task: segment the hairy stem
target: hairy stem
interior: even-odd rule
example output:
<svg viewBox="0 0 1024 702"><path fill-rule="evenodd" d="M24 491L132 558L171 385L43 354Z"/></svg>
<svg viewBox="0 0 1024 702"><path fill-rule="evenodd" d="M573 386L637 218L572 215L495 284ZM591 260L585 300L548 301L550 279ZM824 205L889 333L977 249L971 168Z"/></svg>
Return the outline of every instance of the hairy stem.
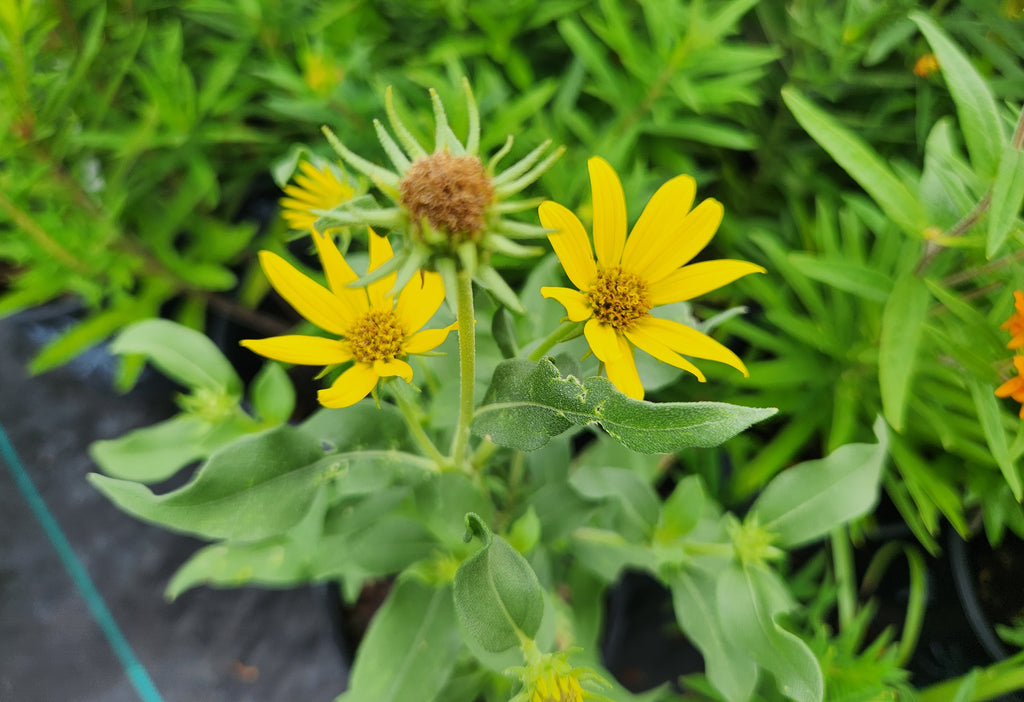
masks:
<svg viewBox="0 0 1024 702"><path fill-rule="evenodd" d="M470 426L474 410L475 363L475 333L474 306L471 275L469 271L463 269L458 271L457 278L456 300L459 337L460 367L460 391L459 414L451 449L452 461L457 469L463 469L470 436Z"/></svg>
<svg viewBox="0 0 1024 702"><path fill-rule="evenodd" d="M438 469L442 469L448 462L427 434L422 426L419 407L414 403L409 395L409 386L403 381L396 378L389 384L398 407L402 414L406 424L419 447L436 463Z"/></svg>
<svg viewBox="0 0 1024 702"><path fill-rule="evenodd" d="M539 361L547 352L557 344L578 336L582 329L582 323L567 321L557 328L550 334L529 354L528 358L532 361Z"/></svg>

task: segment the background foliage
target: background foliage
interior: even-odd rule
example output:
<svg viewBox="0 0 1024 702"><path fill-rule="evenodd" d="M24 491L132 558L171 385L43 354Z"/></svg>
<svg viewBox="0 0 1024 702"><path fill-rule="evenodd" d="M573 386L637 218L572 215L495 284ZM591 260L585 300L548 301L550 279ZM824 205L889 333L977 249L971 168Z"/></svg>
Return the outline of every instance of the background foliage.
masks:
<svg viewBox="0 0 1024 702"><path fill-rule="evenodd" d="M277 0L86 0L47 3L13 0L0 8L0 315L68 297L81 305L69 329L40 352L32 370L51 369L137 320L162 315L203 331L219 314L258 334L289 327L254 263L257 249L289 246L273 202L302 148L330 157L318 129L329 124L358 154L380 154L372 126L385 86L395 85L403 118L421 138L433 130L425 87L438 88L457 134L466 129L458 79L470 76L485 123L483 153L496 151L509 133L523 146L551 139L569 149L532 192L552 195L587 218L585 159L599 153L621 173L630 212L637 213L657 185L682 171L696 176L700 197L715 197L727 207L712 257L752 260L769 269L681 309L727 340L750 365L748 381L714 371L700 387L661 367L640 368L653 398L779 407L778 415L714 450L677 447L671 481L699 473L712 500L729 509L769 503L761 489L791 465L874 440L875 417L885 417L889 461L879 480L922 549L937 554L943 525L999 543L1008 529L1024 537L1019 463L1024 437L1015 409L991 393L1011 373L1000 324L1012 311L1012 290L1024 287L1020 214L1022 157L1015 127L1024 97L1024 10L1016 0L783 2L744 0L456 0L302 3ZM254 413L241 411L242 381L231 371L205 396L201 379L181 377L194 398L146 446L174 447L185 434L204 444L198 451L160 453L157 477L287 419L294 401L270 369L249 384ZM818 660L865 674L859 690L900 688L902 651L865 643L866 616L848 611L834 640L823 612L834 605L821 593L797 619ZM169 589L173 594L200 581L230 582L249 554L214 545L190 562ZM375 563L371 548L343 566L351 582L411 564L437 536L412 529L400 514L392 528L409 539L397 562ZM251 546L259 555L322 529L327 497L315 497L289 510L284 529ZM588 574L571 574L597 593L621 568L630 548L591 547ZM498 261L526 298L555 268L551 258L535 262ZM336 545L361 543L380 506L360 502L364 523L326 526ZM559 310L526 300L539 313L512 323L520 344L557 320ZM377 457L396 474L418 470L401 437L390 437ZM273 584L337 575L343 567L311 574L308 555L291 549L285 575ZM125 385L155 349L121 336ZM388 617L437 597L406 582ZM124 446L99 444L96 460L123 465ZM227 413L235 424L224 434L210 433L210 411ZM686 591L676 573L665 578L681 601ZM647 539L667 516L648 514ZM572 489L600 503L587 490L585 472ZM853 526L854 537L871 529L871 518ZM439 406L451 400L440 389L430 395ZM793 645L769 639L749 647ZM920 62L935 53L938 71Z"/></svg>

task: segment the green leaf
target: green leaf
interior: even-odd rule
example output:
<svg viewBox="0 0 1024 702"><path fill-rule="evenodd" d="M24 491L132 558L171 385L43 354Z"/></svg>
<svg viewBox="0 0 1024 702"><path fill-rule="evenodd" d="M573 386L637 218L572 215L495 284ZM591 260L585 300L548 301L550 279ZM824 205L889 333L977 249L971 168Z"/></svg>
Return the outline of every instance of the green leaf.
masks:
<svg viewBox="0 0 1024 702"><path fill-rule="evenodd" d="M455 576L454 587L455 606L460 622L484 650L494 653L498 653L517 647L526 639L533 639L539 630L544 611L543 595L536 575L528 563L506 540L493 535L477 514L469 513L466 517L468 541L474 534L484 542L484 547L461 564Z"/></svg>
<svg viewBox="0 0 1024 702"><path fill-rule="evenodd" d="M928 14L914 10L909 16L922 31L938 60L942 74L955 104L963 135L972 164L977 171L988 177L993 177L996 173L1000 152L1005 141L1003 125L999 115L995 99L986 81L965 55Z"/></svg>
<svg viewBox="0 0 1024 702"><path fill-rule="evenodd" d="M188 463L209 456L213 451L243 435L245 431L243 427L231 422L215 427L196 417L182 414L157 424L136 430L116 439L95 441L89 448L90 455L105 473L113 477L147 483L157 482L167 479Z"/></svg>
<svg viewBox="0 0 1024 702"><path fill-rule="evenodd" d="M618 579L624 569L642 570L652 574L656 572L658 563L655 555L648 546L627 541L618 531L588 527L582 527L573 531L571 550L573 557L580 564L598 576L606 583L613 583Z"/></svg>
<svg viewBox="0 0 1024 702"><path fill-rule="evenodd" d="M758 667L743 648L733 645L726 636L718 609L714 575L696 569L679 571L668 580L672 595L673 607L678 624L687 637L700 651L704 659L705 672L710 683L730 702L745 702L750 699L758 680Z"/></svg>
<svg viewBox="0 0 1024 702"><path fill-rule="evenodd" d="M604 501L614 505L615 510L621 517L622 524L617 525L627 538L632 534L638 537L649 535L658 518L659 510L659 499L653 489L634 472L624 468L586 466L574 472L569 481L571 486L585 498L597 501Z"/></svg>
<svg viewBox="0 0 1024 702"><path fill-rule="evenodd" d="M929 289L922 279L908 272L897 280L883 312L879 346L879 384L884 414L890 425L898 432L903 432L907 399L913 375L925 320L931 300Z"/></svg>
<svg viewBox="0 0 1024 702"><path fill-rule="evenodd" d="M789 258L794 267L808 277L840 290L846 291L868 300L883 302L889 297L892 286L890 277L881 272L859 264L819 258L805 253L790 253Z"/></svg>
<svg viewBox="0 0 1024 702"><path fill-rule="evenodd" d="M143 354L164 374L190 388L203 388L235 395L241 395L242 384L234 369L213 342L203 334L194 330L164 319L147 319L132 325L124 330L111 345L112 352L122 354Z"/></svg>
<svg viewBox="0 0 1024 702"><path fill-rule="evenodd" d="M364 448L407 450L413 446L400 411L393 405L383 404L378 408L373 400L363 400L349 407L341 409L322 408L315 412L298 427L304 432L326 444L329 451L352 451Z"/></svg>
<svg viewBox="0 0 1024 702"><path fill-rule="evenodd" d="M123 510L143 520L160 524L172 530L211 538L256 540L282 533L295 525L307 511L320 484L332 481L336 495L367 494L383 488L399 479L416 480L429 473L434 465L426 459L392 450L372 450L326 455L319 441L298 429L286 425L256 435L245 437L218 450L198 471L188 484L172 492L158 496L139 484L90 473L89 481Z"/></svg>
<svg viewBox="0 0 1024 702"><path fill-rule="evenodd" d="M254 409L260 419L268 426L273 426L288 421L294 409L296 397L294 387L286 372L278 363L268 362L263 367L250 386L250 398Z"/></svg>
<svg viewBox="0 0 1024 702"><path fill-rule="evenodd" d="M416 518L399 514L385 514L360 529L348 529L340 533L326 534L320 539L319 552L315 559L314 575L318 578L358 576L362 578L376 578L398 573L414 563L428 557L438 549L438 541ZM361 505L350 508L354 513L359 510Z"/></svg>
<svg viewBox="0 0 1024 702"><path fill-rule="evenodd" d="M1002 424L1002 411L992 388L968 376L966 381L970 390L989 449L1018 502L1024 499L1021 478L1016 465L1011 457L1005 429Z"/></svg>
<svg viewBox="0 0 1024 702"><path fill-rule="evenodd" d="M670 542L690 532L697 524L704 512L705 504L707 500L701 480L698 476L690 475L679 481L672 493L661 505L659 518L657 526L656 537L659 541Z"/></svg>
<svg viewBox="0 0 1024 702"><path fill-rule="evenodd" d="M1009 145L1003 147L993 188L989 214L986 250L986 256L991 259L1002 246L1015 227L1024 199L1024 152Z"/></svg>
<svg viewBox="0 0 1024 702"><path fill-rule="evenodd" d="M67 362L85 350L101 342L119 328L139 315L136 309L115 308L95 315L73 326L45 345L42 349L30 362L29 369L32 374L38 374L50 370Z"/></svg>
<svg viewBox="0 0 1024 702"><path fill-rule="evenodd" d="M786 587L773 573L758 567L741 568L734 566L725 570L718 580L716 596L721 625L730 644L753 658L758 666L771 672L780 691L786 698L798 702L821 702L824 697L824 682L820 665L806 643L777 624L777 617L785 612L775 594Z"/></svg>
<svg viewBox="0 0 1024 702"><path fill-rule="evenodd" d="M256 583L264 586L285 587L311 581L316 578L310 562L320 534L327 505L327 491L321 486L307 514L298 525L286 534L254 542L226 542L209 546L195 553L174 575L166 589L165 596L172 601L183 592L202 583L226 587L235 587L248 583Z"/></svg>
<svg viewBox="0 0 1024 702"><path fill-rule="evenodd" d="M532 451L546 444L548 440L575 425L597 422L614 438L632 450L644 453L665 453L688 447L708 447L720 444L755 423L775 414L775 409L750 408L711 402L685 403L654 403L635 400L620 393L608 379L599 377L588 378L582 383L573 376L562 378L550 358L537 363L524 359L510 359L498 365L481 407L477 411L472 424L473 433L497 444L526 451Z"/></svg>
<svg viewBox="0 0 1024 702"><path fill-rule="evenodd" d="M829 115L792 86L785 86L782 91L783 99L800 124L872 198L889 218L907 234L916 237L921 237L928 224L927 217L920 202L871 147L857 135L841 126Z"/></svg>
<svg viewBox="0 0 1024 702"><path fill-rule="evenodd" d="M412 578L401 578L383 606L375 615L366 636L358 649L349 681L349 689L338 698L338 702L405 702L409 700L433 701L443 688L456 664L461 645L452 604L452 592L448 587L432 588Z"/></svg>
<svg viewBox="0 0 1024 702"><path fill-rule="evenodd" d="M875 424L875 431L879 438L878 444L846 444L830 454L827 458L803 462L779 474L764 489L749 511L748 520L756 519L761 528L776 535L776 544L783 548L792 548L821 538L836 527L869 512L877 501L879 483L888 448L885 423L878 419Z"/></svg>

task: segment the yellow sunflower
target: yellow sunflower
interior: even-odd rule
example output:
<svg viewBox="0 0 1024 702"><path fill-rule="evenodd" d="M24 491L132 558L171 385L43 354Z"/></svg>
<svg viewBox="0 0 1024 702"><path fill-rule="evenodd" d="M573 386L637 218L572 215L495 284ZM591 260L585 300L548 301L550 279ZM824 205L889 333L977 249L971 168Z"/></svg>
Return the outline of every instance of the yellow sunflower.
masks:
<svg viewBox="0 0 1024 702"><path fill-rule="evenodd" d="M358 277L339 251L331 237L313 230L312 234L329 289L307 277L278 255L268 251L260 251L260 264L275 290L302 316L338 338L292 335L278 336L260 340L243 340L242 345L263 356L287 363L330 366L353 361L330 387L319 391L318 399L325 407L347 407L366 397L382 377L399 376L410 382L414 371L404 359L408 355L426 352L441 344L455 325L440 329L421 330L439 308L444 299L443 282L437 273L423 272L413 276L396 298L390 294L395 282L394 274L371 283L364 288L348 287ZM393 253L388 240L369 231L370 271L392 259Z"/></svg>
<svg viewBox="0 0 1024 702"><path fill-rule="evenodd" d="M529 698L530 702L584 702L584 692L578 680L574 676L561 675L553 672L538 679Z"/></svg>
<svg viewBox="0 0 1024 702"><path fill-rule="evenodd" d="M353 188L341 180L333 169L326 165L319 169L308 161L302 161L299 166L302 173L294 176L294 184L285 185L284 192L288 197L281 198L282 216L291 229L306 231L313 229L313 224L320 217L315 212L319 210L330 210L351 199L354 194Z"/></svg>
<svg viewBox="0 0 1024 702"><path fill-rule="evenodd" d="M715 199L707 199L691 210L697 187L692 176L680 175L659 187L627 238L627 215L621 183L610 164L596 156L588 162L593 197L595 258L585 229L577 217L566 208L549 200L538 208L542 225L555 231L547 236L574 288L542 287L542 294L563 304L571 321L587 321L583 331L591 349L604 366L611 381L623 394L642 400L644 393L634 360L634 346L705 381L702 372L682 355L723 362L748 375L744 364L732 351L703 333L680 323L651 315L652 308L691 299L751 273L766 271L760 265L736 260L714 260L685 265L709 243L721 221L724 207Z"/></svg>

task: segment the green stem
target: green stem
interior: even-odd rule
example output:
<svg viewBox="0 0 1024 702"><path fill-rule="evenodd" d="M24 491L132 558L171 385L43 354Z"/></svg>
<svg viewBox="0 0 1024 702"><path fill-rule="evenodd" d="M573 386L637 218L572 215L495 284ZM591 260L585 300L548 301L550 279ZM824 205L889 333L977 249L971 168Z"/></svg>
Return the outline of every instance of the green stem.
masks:
<svg viewBox="0 0 1024 702"><path fill-rule="evenodd" d="M964 676L944 681L920 691L918 699L922 702L942 702L953 699L968 675L976 675L973 694L966 698L975 702L992 699L1016 690L1024 689L1024 669L1021 665L1020 656L1014 656L997 664L981 669L976 669Z"/></svg>
<svg viewBox="0 0 1024 702"><path fill-rule="evenodd" d="M415 441L437 465L440 470L446 466L447 461L427 434L421 425L419 407L413 403L409 395L409 386L403 381L396 378L389 384L398 407Z"/></svg>
<svg viewBox="0 0 1024 702"><path fill-rule="evenodd" d="M486 440L482 440L479 444L471 460L474 467L479 471L483 469L488 461L499 448L496 444Z"/></svg>
<svg viewBox="0 0 1024 702"><path fill-rule="evenodd" d="M856 597L852 550L845 528L841 527L832 531L830 538L832 549L832 557L837 589L839 625L841 631L845 631L853 621L856 613Z"/></svg>
<svg viewBox="0 0 1024 702"><path fill-rule="evenodd" d="M460 392L459 415L451 448L452 461L457 469L463 469L466 452L470 436L470 426L474 411L475 362L475 333L474 306L471 275L467 270L461 269L457 275L456 299L459 336L460 368Z"/></svg>
<svg viewBox="0 0 1024 702"><path fill-rule="evenodd" d="M550 334L529 354L528 359L532 361L538 361L552 348L557 344L579 335L583 322L578 322L566 321Z"/></svg>

